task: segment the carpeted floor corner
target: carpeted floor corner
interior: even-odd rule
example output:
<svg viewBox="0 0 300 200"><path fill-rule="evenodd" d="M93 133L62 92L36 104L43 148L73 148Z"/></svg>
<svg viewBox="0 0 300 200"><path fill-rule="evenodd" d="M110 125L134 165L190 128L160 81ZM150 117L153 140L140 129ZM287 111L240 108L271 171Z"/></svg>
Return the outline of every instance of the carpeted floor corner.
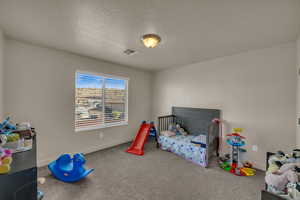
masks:
<svg viewBox="0 0 300 200"><path fill-rule="evenodd" d="M212 166L208 169L202 168L171 153L164 151L155 148L155 144L150 142L145 146L145 155L141 157L125 153L124 151L130 144L126 144L87 155L87 167L95 168L95 171L87 178L79 182L72 184L64 183L57 180L51 176L46 168L39 169L39 176L44 176L46 179L46 183L38 186L45 192L45 200L260 200L260 191L264 186L264 176L262 172L253 177L240 177L232 175L220 169L216 166Z"/></svg>

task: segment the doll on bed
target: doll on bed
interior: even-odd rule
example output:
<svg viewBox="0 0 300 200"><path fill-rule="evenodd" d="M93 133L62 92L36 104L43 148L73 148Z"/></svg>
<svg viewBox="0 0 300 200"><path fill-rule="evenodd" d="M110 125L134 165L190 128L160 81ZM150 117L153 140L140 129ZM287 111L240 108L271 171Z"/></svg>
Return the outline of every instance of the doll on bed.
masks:
<svg viewBox="0 0 300 200"><path fill-rule="evenodd" d="M186 136L187 134L187 132L178 124L171 124L168 126L168 130L164 131L161 132L161 135L165 136L170 137L178 135L181 135Z"/></svg>
<svg viewBox="0 0 300 200"><path fill-rule="evenodd" d="M288 158L287 157L282 151L278 151L275 155L271 156L268 161L269 165L268 169L267 170L265 180L268 185L268 189L271 193L272 192L279 194L283 194L286 193L287 184L290 183L296 183L299 181L298 177L298 173L300 173L300 151L298 150L294 150L293 153L292 157Z"/></svg>

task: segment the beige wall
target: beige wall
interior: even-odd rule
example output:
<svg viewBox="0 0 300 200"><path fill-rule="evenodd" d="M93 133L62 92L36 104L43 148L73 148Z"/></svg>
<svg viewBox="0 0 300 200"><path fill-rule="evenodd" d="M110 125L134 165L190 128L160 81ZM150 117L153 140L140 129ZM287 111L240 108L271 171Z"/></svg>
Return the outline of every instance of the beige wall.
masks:
<svg viewBox="0 0 300 200"><path fill-rule="evenodd" d="M13 120L20 122L30 121L37 130L38 134L38 159L39 165L45 164L60 154L67 152L88 152L130 141L134 136L140 124L141 120L150 120L151 116L151 93L152 75L151 73L101 61L64 52L35 46L12 40L6 40L5 66L5 113L11 115ZM82 70L109 74L128 77L130 78L129 87L129 125L102 129L86 132L74 132L74 100L75 91L74 78L76 70Z"/></svg>
<svg viewBox="0 0 300 200"><path fill-rule="evenodd" d="M297 45L297 49L296 53L297 57L297 64L298 76L297 93L297 118L299 118L300 120L300 73L299 75L300 71L300 34L297 41L296 40ZM300 148L300 125L298 124L297 125L297 147ZM298 123L298 120L297 122Z"/></svg>
<svg viewBox="0 0 300 200"><path fill-rule="evenodd" d="M3 87L4 81L3 82L4 78L4 35L1 29L0 30L0 121L2 120L3 116L3 107L4 109L3 98L4 98L3 95L4 95L3 93L4 85Z"/></svg>
<svg viewBox="0 0 300 200"><path fill-rule="evenodd" d="M154 80L154 90L155 94L153 98L154 116L162 115L170 113L172 106L179 106L222 109L223 114L223 118L228 123L226 126L226 133L228 133L232 127L240 127L245 129L243 133L247 138L248 159L254 163L256 168L265 169L265 152L278 150L289 151L295 147L296 131L295 121L296 109L296 85L297 80L296 71L295 43L291 43L271 48L253 51L232 56L224 57L209 61L198 63L176 69L172 69L156 73ZM252 145L258 145L258 152L252 151Z"/></svg>
<svg viewBox="0 0 300 200"><path fill-rule="evenodd" d="M226 133L233 127L241 127L245 129L244 134L247 138L248 157L259 168L264 169L265 151L275 151L279 149L288 151L296 146L295 137L296 84L297 80L295 65L296 67L295 45L291 43L271 48L249 52L185 66L156 73L153 81L151 73L72 54L61 51L40 47L13 40L5 40L5 99L5 115L11 115L14 121L30 121L38 132L38 165L45 164L60 154L66 152L89 152L132 140L142 119L150 120L152 111L155 118L159 115L170 113L171 106L180 106L218 108L223 111L223 117L227 122ZM75 70L82 70L130 77L129 97L129 126L125 126L102 129L94 131L75 133L73 128L74 118L74 80ZM0 61L2 53L3 41L0 31ZM252 145L258 145L258 152L251 151ZM0 62L0 76L4 76L1 70L3 66ZM0 112L3 106L0 98ZM300 38L297 44L300 50ZM300 55L298 50L298 62L300 59ZM2 95L0 86L0 96Z"/></svg>

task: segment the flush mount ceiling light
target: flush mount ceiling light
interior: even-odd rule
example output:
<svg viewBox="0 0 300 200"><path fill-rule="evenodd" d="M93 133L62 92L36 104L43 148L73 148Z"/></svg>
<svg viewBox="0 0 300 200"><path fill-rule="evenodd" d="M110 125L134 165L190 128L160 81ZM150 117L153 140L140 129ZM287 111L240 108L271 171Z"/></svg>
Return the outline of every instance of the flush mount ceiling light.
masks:
<svg viewBox="0 0 300 200"><path fill-rule="evenodd" d="M145 47L150 48L154 48L159 44L161 40L160 36L159 36L155 34L145 34L147 35L143 35L142 39L141 39Z"/></svg>

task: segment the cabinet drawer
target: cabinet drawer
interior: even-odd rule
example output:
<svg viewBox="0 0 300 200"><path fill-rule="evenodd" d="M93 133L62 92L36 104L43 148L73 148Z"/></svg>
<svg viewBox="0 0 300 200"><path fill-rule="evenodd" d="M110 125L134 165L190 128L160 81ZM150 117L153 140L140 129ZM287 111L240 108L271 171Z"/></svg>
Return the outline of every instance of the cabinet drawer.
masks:
<svg viewBox="0 0 300 200"><path fill-rule="evenodd" d="M37 198L37 168L32 168L30 169L14 173L13 174L3 175L0 176L0 188L2 188L0 191L0 199L11 200L36 200Z"/></svg>

